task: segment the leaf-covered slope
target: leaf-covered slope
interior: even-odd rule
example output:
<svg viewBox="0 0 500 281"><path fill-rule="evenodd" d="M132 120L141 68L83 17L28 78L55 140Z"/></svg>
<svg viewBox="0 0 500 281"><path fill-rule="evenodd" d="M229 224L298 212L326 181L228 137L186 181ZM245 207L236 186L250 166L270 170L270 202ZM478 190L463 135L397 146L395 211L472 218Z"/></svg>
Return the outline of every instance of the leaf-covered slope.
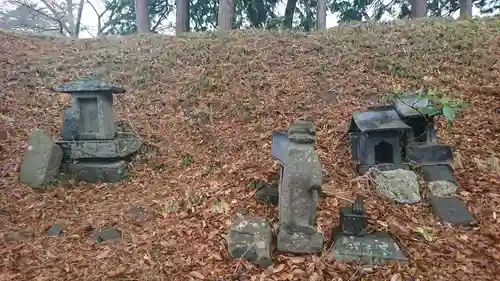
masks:
<svg viewBox="0 0 500 281"><path fill-rule="evenodd" d="M242 31L223 36L198 36L174 37L149 36L83 40L27 38L0 31L0 115L3 127L1 149L0 242L2 280L104 280L112 278L142 280L184 280L201 275L207 280L230 280L232 275L268 276L261 280L305 280L317 275L322 280L359 280L360 275L369 280L388 280L397 272L407 281L411 277L421 280L493 280L500 267L500 229L495 214L500 203L498 169L483 163L500 151L500 22L491 20L468 22L429 21L398 24L368 24L340 27L312 34ZM348 203L338 198L368 195L367 210L376 229L391 229L402 241L412 259L408 266L388 266L373 272L310 257L291 259L277 254L274 262L283 270L272 275L248 264L228 259L222 237L235 211L244 206L253 214L277 221L277 210L256 202L248 183L255 179L269 179L278 172L270 154L270 135L273 130L283 130L292 122L301 118L313 119L318 128L317 150L327 175L324 189L340 197L326 197L319 206L318 223L326 233L338 222L338 207ZM376 197L375 193L350 183L355 176L350 165L346 132L350 114L376 102L378 97L395 89L416 90L424 87L433 87L452 95L464 95L472 105L451 131L440 130L441 141L453 145L456 156L456 170L461 188L459 194L482 224L478 229L462 230L439 225L424 203L410 206L396 205ZM129 179L117 185L82 184L69 188L59 184L45 193L36 193L18 183L18 171L30 129L38 127L57 138L61 125L63 108L71 104L68 95L51 92L51 88L91 72L129 91L116 99L117 118L129 122L147 143L145 150L132 164ZM124 232L124 241L107 245L95 245L92 233L112 224ZM46 238L45 229L57 220L65 222L65 235L57 238ZM427 244L409 230L423 226L428 227L437 240ZM143 225L133 223L127 213L135 205L145 209ZM29 230L34 235L21 241L12 238L15 232ZM219 200L228 204L227 208L213 208ZM175 202L180 206L176 212L170 212ZM188 209L188 201L198 203Z"/></svg>

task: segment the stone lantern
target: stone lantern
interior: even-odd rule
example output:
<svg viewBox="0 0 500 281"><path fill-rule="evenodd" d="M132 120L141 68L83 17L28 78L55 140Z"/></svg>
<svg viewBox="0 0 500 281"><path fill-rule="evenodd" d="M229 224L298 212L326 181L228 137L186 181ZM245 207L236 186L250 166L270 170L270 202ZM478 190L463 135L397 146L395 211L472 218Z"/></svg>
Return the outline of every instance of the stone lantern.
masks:
<svg viewBox="0 0 500 281"><path fill-rule="evenodd" d="M72 94L72 107L65 109L61 134L62 140L56 142L63 150L62 172L77 180L89 182L116 182L125 178L126 170L126 162L129 156L137 152L143 143L136 134L122 128L118 132L112 107L113 103L113 94L125 93L125 90L104 83L93 77L85 77L57 88L55 91Z"/></svg>
<svg viewBox="0 0 500 281"><path fill-rule="evenodd" d="M77 80L68 84L56 88L56 91L71 94L72 98L72 107L65 110L65 121L61 133L63 140L103 140L116 138L116 127L112 109L113 101L113 94L125 93L124 89L118 88L100 81L93 77L89 76Z"/></svg>

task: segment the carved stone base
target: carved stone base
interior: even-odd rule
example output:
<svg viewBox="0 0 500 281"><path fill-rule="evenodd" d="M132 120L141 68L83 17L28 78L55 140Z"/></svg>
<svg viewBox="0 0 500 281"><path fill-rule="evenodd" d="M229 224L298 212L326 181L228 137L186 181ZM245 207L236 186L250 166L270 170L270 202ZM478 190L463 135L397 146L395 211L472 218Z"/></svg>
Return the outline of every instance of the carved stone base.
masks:
<svg viewBox="0 0 500 281"><path fill-rule="evenodd" d="M277 239L277 249L282 252L294 253L299 254L304 253L317 253L321 252L323 248L323 244L324 240L323 233L317 232L312 228L310 228L314 230L310 234L302 232L289 232L280 227Z"/></svg>

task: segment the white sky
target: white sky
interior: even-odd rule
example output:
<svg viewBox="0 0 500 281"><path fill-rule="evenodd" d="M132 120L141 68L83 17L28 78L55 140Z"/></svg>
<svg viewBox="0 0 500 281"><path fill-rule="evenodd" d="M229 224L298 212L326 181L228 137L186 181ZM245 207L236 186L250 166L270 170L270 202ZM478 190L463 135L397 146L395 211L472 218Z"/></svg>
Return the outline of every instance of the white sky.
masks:
<svg viewBox="0 0 500 281"><path fill-rule="evenodd" d="M90 28L92 33L94 33L97 20L95 13L88 3L84 8L83 12L82 21L82 25L86 26ZM328 11L327 12L326 27L328 28L337 25L337 16L333 15ZM283 15L286 7L286 2L282 0L277 6L277 10L276 11L278 15ZM104 8L103 1L97 0L90 0L99 12L103 11ZM175 12L171 12L167 18L167 23L171 23L175 24L176 17ZM93 37L88 32L81 32L80 38L86 38Z"/></svg>

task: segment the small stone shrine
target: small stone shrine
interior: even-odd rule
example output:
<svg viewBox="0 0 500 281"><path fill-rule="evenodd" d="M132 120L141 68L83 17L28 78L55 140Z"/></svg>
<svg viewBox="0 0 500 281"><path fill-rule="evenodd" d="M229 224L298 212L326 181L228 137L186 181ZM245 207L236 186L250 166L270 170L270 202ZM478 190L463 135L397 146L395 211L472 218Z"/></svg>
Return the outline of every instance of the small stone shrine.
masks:
<svg viewBox="0 0 500 281"><path fill-rule="evenodd" d="M117 182L125 177L126 169L126 157L138 151L143 142L134 133L118 132L112 107L113 103L113 94L123 94L125 90L112 86L100 81L93 77L85 77L57 88L55 91L72 94L72 106L64 111L64 118L61 133L62 140L55 142L62 148L64 155L61 170L65 174L74 179L89 182Z"/></svg>
<svg viewBox="0 0 500 281"><path fill-rule="evenodd" d="M409 169L409 164L417 164L422 170L429 193L430 202L434 212L442 221L462 225L467 225L475 223L474 219L459 199L453 195L458 191L458 185L453 172L452 163L453 157L451 147L447 145L436 143L435 117L440 114L439 110L429 110L431 103L427 98L421 98L417 95L411 95L404 98L398 98L392 105L369 108L369 111L353 113L348 132L350 140L352 159L356 165L357 173L363 174L373 167L379 171L385 182L388 177L383 172L401 169ZM412 184L407 185L407 188L414 187L416 181L412 179ZM418 188L406 193L416 195ZM412 203L419 202L414 198L405 202ZM405 193L399 189L399 193Z"/></svg>
<svg viewBox="0 0 500 281"><path fill-rule="evenodd" d="M333 260L350 261L359 260L367 264L379 263L388 260L407 261L407 258L396 241L392 238L390 234L385 232L374 232L370 233L368 230L368 219L363 210L363 197L358 196L355 201L351 206L340 208L340 225L332 231L333 245L329 254Z"/></svg>
<svg viewBox="0 0 500 281"><path fill-rule="evenodd" d="M317 155L314 149L315 137L315 128L312 122L300 121L289 126L288 133L280 132L273 133L272 142L272 156L280 161L280 177L278 186L279 194L279 230L277 240L277 249L282 252L297 253L314 253L321 252L324 238L323 233L316 231L315 225L317 203L319 198L319 191L322 184L322 169Z"/></svg>

